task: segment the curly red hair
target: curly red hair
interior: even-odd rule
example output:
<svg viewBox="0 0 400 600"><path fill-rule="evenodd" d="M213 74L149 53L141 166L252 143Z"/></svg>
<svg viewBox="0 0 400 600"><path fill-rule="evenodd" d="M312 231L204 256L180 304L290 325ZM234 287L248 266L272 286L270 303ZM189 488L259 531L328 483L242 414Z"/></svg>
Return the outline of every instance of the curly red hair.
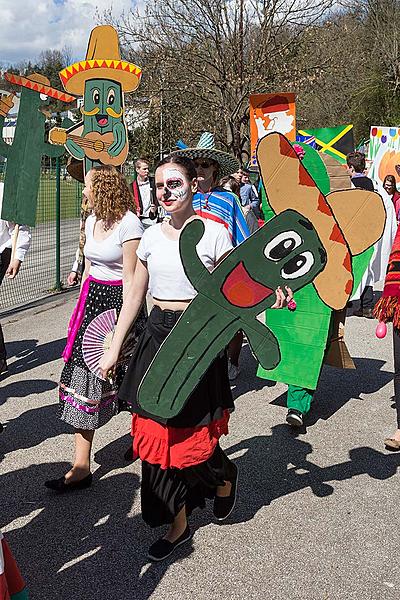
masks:
<svg viewBox="0 0 400 600"><path fill-rule="evenodd" d="M136 209L133 200L132 195L125 178L120 171L110 165L101 165L92 168L92 190L94 201L93 211L97 219L100 219L109 226L122 219L122 218L128 210L136 213Z"/></svg>

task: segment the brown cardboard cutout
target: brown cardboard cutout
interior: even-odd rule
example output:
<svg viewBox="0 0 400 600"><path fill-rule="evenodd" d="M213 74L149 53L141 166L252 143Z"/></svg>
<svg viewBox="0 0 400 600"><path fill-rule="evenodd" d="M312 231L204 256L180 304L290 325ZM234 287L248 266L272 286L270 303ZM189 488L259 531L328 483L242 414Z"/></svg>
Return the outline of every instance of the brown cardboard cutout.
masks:
<svg viewBox="0 0 400 600"><path fill-rule="evenodd" d="M268 180L268 201L275 213L279 214L285 210L292 209L302 214L313 224L326 251L328 259L325 268L314 280L314 286L323 302L337 311L345 307L353 288L353 279L351 261L352 255L360 253L375 243L383 233L386 218L386 214L382 200L378 194L360 189L356 200L358 207L354 217L354 205L349 194L354 194L355 190L336 192L325 197L321 192L306 169L298 159L295 151L290 144L283 136L270 135L260 140L258 148L258 160L263 179ZM376 214L374 225L370 223L372 209Z"/></svg>

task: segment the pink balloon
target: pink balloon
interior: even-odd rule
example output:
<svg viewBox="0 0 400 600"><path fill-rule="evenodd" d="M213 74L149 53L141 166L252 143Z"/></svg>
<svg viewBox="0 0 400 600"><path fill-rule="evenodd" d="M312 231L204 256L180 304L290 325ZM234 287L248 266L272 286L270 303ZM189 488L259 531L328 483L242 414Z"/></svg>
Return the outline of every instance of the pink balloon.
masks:
<svg viewBox="0 0 400 600"><path fill-rule="evenodd" d="M386 336L387 332L387 327L385 322L379 322L376 328L376 337L380 339L382 339Z"/></svg>

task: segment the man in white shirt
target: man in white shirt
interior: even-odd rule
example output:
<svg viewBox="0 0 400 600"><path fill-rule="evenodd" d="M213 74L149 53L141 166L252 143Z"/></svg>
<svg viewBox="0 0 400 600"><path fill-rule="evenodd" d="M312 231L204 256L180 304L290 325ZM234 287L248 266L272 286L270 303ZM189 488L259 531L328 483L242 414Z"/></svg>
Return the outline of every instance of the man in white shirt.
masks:
<svg viewBox="0 0 400 600"><path fill-rule="evenodd" d="M137 214L145 228L149 227L157 222L158 204L156 198L154 178L149 177L149 163L144 159L140 158L135 161L136 180L132 182L132 190L136 207Z"/></svg>
<svg viewBox="0 0 400 600"><path fill-rule="evenodd" d="M21 265L29 248L31 240L31 235L29 227L20 225L19 232L17 239L15 253L11 261L12 249L12 241L15 228L15 223L0 219L0 286L5 276L9 279L14 279L18 273ZM6 355L6 351L2 329L0 324L0 375L7 370ZM0 181L0 216L1 214L4 184Z"/></svg>

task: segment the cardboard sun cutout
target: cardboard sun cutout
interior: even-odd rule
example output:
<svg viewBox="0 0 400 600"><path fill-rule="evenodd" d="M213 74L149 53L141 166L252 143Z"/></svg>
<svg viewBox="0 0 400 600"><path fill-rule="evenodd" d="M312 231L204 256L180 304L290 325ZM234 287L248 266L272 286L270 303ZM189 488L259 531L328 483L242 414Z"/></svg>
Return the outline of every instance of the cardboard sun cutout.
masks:
<svg viewBox="0 0 400 600"><path fill-rule="evenodd" d="M234 250L210 273L201 262L195 249L204 232L204 224L198 219L187 224L180 236L180 251L185 272L198 293L159 350L141 383L138 393L139 404L149 413L168 419L179 414L191 393L213 360L226 347L239 328L245 332L253 352L264 369L273 369L281 360L278 340L267 326L261 325L256 316L275 302L275 287L289 285L294 292L313 282L318 295L330 308L343 308L352 291L351 252L360 253L382 236L385 219L385 213L380 196L369 192L352 193L351 202L346 192L331 194L326 198L319 190L286 138L279 133L271 133L260 141L257 152L263 183L276 216ZM374 209L372 223L370 207Z"/></svg>
<svg viewBox="0 0 400 600"><path fill-rule="evenodd" d="M7 159L4 183L3 200L1 218L10 221L23 225L35 226L36 220L37 201L40 179L42 156L58 157L64 154L64 149L55 147L45 141L45 127L46 117L43 111L48 101L48 96L67 103L76 100L73 96L59 91L51 87L48 79L43 75L35 73L25 76L6 73L5 78L10 82L21 87L20 102L15 133L12 144L7 143L0 137L0 154ZM13 93L0 100L0 131L2 130L6 116L13 105Z"/></svg>
<svg viewBox="0 0 400 600"><path fill-rule="evenodd" d="M60 72L60 77L65 90L73 94L83 96L83 105L81 109L83 120L67 130L53 128L50 132L50 143L64 145L70 154L76 159L83 161L85 174L93 167L102 164L120 166L125 162L128 152L128 137L124 111L124 92L132 92L138 87L141 76L141 69L134 64L121 60L117 31L112 26L104 25L92 30L89 41L85 60L73 64Z"/></svg>

